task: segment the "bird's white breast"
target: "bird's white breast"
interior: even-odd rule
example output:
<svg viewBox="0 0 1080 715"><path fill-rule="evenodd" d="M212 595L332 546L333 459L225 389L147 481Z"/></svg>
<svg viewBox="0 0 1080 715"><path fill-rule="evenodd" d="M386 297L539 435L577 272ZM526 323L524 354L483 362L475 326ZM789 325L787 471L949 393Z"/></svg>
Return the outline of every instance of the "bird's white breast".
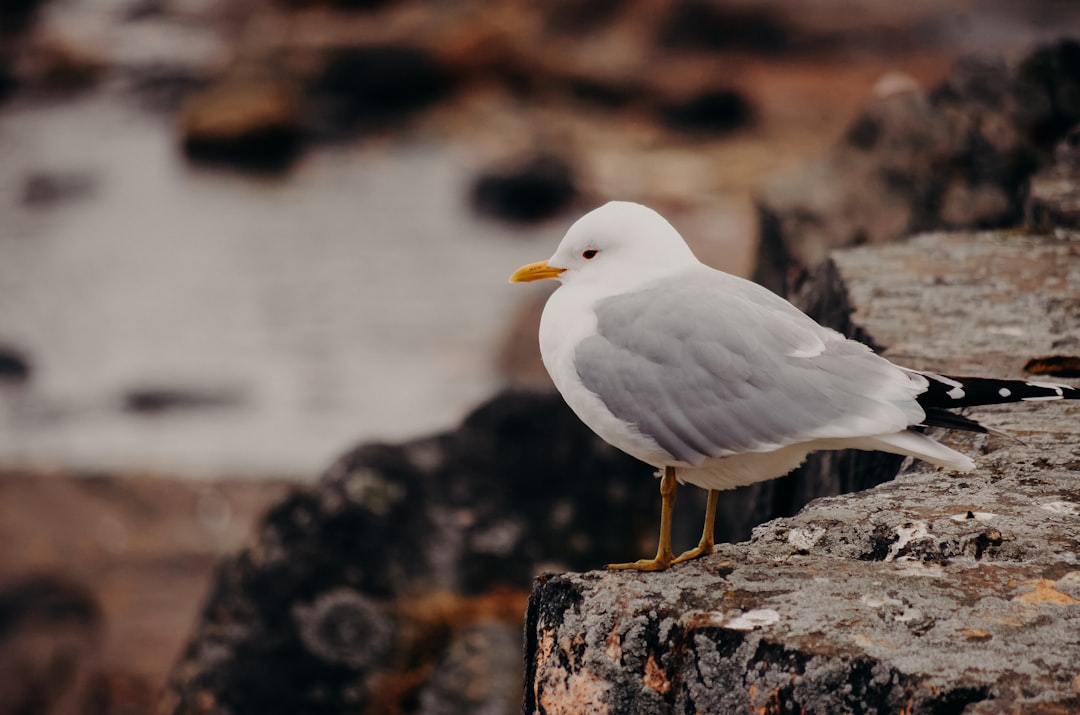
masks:
<svg viewBox="0 0 1080 715"><path fill-rule="evenodd" d="M658 467L674 463L671 457L652 439L643 435L632 425L617 418L596 395L583 385L574 364L574 352L581 341L596 333L597 323L595 308L598 299L570 286L563 285L549 298L542 315L539 333L540 351L543 362L556 387L570 407L583 422L609 444L645 462Z"/></svg>

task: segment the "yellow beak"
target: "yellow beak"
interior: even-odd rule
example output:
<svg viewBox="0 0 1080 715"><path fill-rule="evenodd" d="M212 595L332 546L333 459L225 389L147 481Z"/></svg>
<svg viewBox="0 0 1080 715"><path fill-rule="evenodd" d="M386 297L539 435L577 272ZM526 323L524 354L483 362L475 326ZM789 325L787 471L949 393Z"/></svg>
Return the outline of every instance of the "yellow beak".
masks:
<svg viewBox="0 0 1080 715"><path fill-rule="evenodd" d="M553 267L548 265L547 261L541 261L523 266L517 269L509 278L509 283L517 283L530 282L543 279L555 278L567 269Z"/></svg>

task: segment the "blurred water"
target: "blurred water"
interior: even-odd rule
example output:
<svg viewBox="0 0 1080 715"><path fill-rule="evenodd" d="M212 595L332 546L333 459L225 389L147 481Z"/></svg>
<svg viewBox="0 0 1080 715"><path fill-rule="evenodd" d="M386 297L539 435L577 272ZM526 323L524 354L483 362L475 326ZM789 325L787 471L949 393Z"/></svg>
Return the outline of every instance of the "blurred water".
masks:
<svg viewBox="0 0 1080 715"><path fill-rule="evenodd" d="M472 171L465 160L434 144L315 149L285 180L259 179L190 167L178 155L171 127L161 119L101 93L61 104L9 106L0 115L0 341L27 351L35 369L29 385L0 389L0 463L67 465L83 468L145 468L196 475L226 473L313 475L341 450L361 440L406 438L450 426L498 386L492 367L494 347L522 290L506 284L506 277L516 265L550 255L567 222L524 233L471 216L465 197ZM124 409L124 394L141 388L173 388L205 395L218 404L148 415ZM55 202L24 200L33 176L75 188Z"/></svg>

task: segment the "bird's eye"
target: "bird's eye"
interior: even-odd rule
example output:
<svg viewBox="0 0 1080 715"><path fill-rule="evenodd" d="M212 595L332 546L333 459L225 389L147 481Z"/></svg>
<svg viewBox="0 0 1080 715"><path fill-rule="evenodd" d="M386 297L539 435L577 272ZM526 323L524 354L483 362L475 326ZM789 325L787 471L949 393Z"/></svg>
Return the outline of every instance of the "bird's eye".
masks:
<svg viewBox="0 0 1080 715"><path fill-rule="evenodd" d="M593 259L598 253L598 250L594 249L588 249L582 252L582 256L584 259L589 260Z"/></svg>

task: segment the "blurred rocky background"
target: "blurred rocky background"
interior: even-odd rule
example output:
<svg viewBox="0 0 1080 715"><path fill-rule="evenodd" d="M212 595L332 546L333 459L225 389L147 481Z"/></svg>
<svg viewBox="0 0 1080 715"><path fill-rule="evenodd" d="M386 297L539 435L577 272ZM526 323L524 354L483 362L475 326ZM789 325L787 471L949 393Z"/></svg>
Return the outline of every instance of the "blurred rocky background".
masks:
<svg viewBox="0 0 1080 715"><path fill-rule="evenodd" d="M534 341L544 294L505 285L513 267L546 257L574 217L611 197L643 201L664 212L711 265L755 278L816 308L806 270L835 245L888 241L931 228L1021 226L1049 232L1077 226L1075 124L1080 116L1080 47L1061 38L1080 35L1080 9L1070 0L854 1L467 0L440 4L403 0L3 0L0 11L0 544L0 714L190 712L508 712L520 706L520 620L531 577L542 569L588 569L650 549L656 492L647 470L596 442L549 393ZM728 502L723 538L745 538L754 524L820 495L864 484L777 482ZM682 540L692 540L699 520L689 492L679 507L693 515ZM843 312L820 317L845 329Z"/></svg>

